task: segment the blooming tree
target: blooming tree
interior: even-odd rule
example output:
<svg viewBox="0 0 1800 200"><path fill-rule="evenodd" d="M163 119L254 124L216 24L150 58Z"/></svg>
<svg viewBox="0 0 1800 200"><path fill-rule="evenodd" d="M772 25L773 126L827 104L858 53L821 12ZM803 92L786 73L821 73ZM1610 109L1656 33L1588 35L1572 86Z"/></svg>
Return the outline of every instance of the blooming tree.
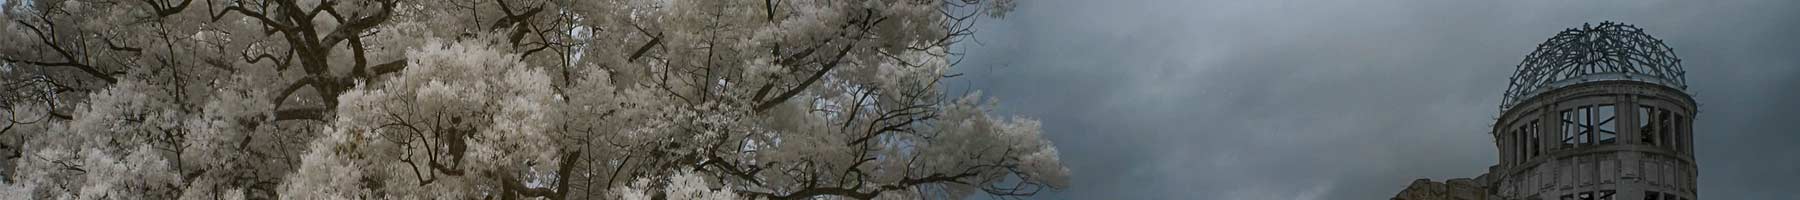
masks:
<svg viewBox="0 0 1800 200"><path fill-rule="evenodd" d="M877 199L962 198L977 195L1019 197L1066 186L1068 174L1034 119L993 115L994 100L975 94L951 96L941 87L959 56L952 48L974 33L974 20L1004 16L1016 3L1010 0L614 0L592 1L552 0L214 0L14 0L3 5L0 53L0 111L1 194L34 198L83 199L488 199Z"/></svg>

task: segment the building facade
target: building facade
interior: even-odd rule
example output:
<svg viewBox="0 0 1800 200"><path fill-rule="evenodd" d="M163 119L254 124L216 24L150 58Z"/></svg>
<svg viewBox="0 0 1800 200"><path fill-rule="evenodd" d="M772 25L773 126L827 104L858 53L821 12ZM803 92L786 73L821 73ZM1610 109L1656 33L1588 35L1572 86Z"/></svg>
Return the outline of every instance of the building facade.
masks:
<svg viewBox="0 0 1800 200"><path fill-rule="evenodd" d="M1499 163L1489 168L1489 172L1474 179L1475 186L1485 190L1483 199L1556 200L1696 200L1697 169L1693 153L1691 125L1697 110L1697 105L1686 90L1685 73L1672 49L1634 26L1610 22L1562 31L1541 45L1518 66L1503 100L1500 114L1491 131L1498 149Z"/></svg>

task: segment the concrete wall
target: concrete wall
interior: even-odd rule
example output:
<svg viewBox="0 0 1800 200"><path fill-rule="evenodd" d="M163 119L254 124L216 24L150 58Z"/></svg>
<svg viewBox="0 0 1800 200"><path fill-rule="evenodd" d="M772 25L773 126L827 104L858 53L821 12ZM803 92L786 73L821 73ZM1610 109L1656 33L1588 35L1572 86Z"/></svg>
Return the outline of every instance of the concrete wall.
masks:
<svg viewBox="0 0 1800 200"><path fill-rule="evenodd" d="M1648 199L1669 200L1694 199L1696 172L1692 151L1691 121L1696 109L1691 98L1679 90L1659 85L1633 81L1604 81L1571 85L1540 94L1504 112L1493 131L1501 160L1489 174L1494 177L1488 183L1498 199L1594 200L1599 199ZM1602 134L1602 127L1615 134ZM1666 112L1669 117L1658 117L1659 112ZM1582 116L1583 107L1592 115ZM1611 109L1604 113L1598 111L1602 107Z"/></svg>

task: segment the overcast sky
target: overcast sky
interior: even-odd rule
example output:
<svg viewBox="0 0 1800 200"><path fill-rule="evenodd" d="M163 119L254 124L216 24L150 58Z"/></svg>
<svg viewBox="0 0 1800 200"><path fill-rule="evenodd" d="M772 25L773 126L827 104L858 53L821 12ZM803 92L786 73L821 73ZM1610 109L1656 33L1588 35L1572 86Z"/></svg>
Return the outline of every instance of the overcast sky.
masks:
<svg viewBox="0 0 1800 200"><path fill-rule="evenodd" d="M960 70L969 75L954 79L957 88L979 89L1001 99L1003 111L1042 119L1046 135L1061 149L1063 162L1075 172L1073 187L1039 197L1047 199L1387 199L1416 178L1446 179L1478 176L1496 161L1495 148L1487 132L1514 66L1537 45L1562 29L1610 20L1636 25L1673 47L1687 69L1690 90L1701 105L1695 128L1701 199L1800 199L1800 102L1800 1L1782 0L1754 1L1629 0L1615 1L1283 1L1027 0L1006 20L987 20Z"/></svg>

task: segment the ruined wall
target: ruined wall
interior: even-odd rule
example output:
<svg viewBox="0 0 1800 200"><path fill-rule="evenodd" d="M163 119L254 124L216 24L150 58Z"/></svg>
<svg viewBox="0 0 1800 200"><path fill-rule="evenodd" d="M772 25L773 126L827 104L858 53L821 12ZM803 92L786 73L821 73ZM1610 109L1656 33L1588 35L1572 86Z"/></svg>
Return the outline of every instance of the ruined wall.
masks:
<svg viewBox="0 0 1800 200"><path fill-rule="evenodd" d="M1466 178L1449 179L1444 182L1436 182L1429 179L1418 179L1414 181L1407 187L1390 200L1487 200L1487 189L1476 181Z"/></svg>

